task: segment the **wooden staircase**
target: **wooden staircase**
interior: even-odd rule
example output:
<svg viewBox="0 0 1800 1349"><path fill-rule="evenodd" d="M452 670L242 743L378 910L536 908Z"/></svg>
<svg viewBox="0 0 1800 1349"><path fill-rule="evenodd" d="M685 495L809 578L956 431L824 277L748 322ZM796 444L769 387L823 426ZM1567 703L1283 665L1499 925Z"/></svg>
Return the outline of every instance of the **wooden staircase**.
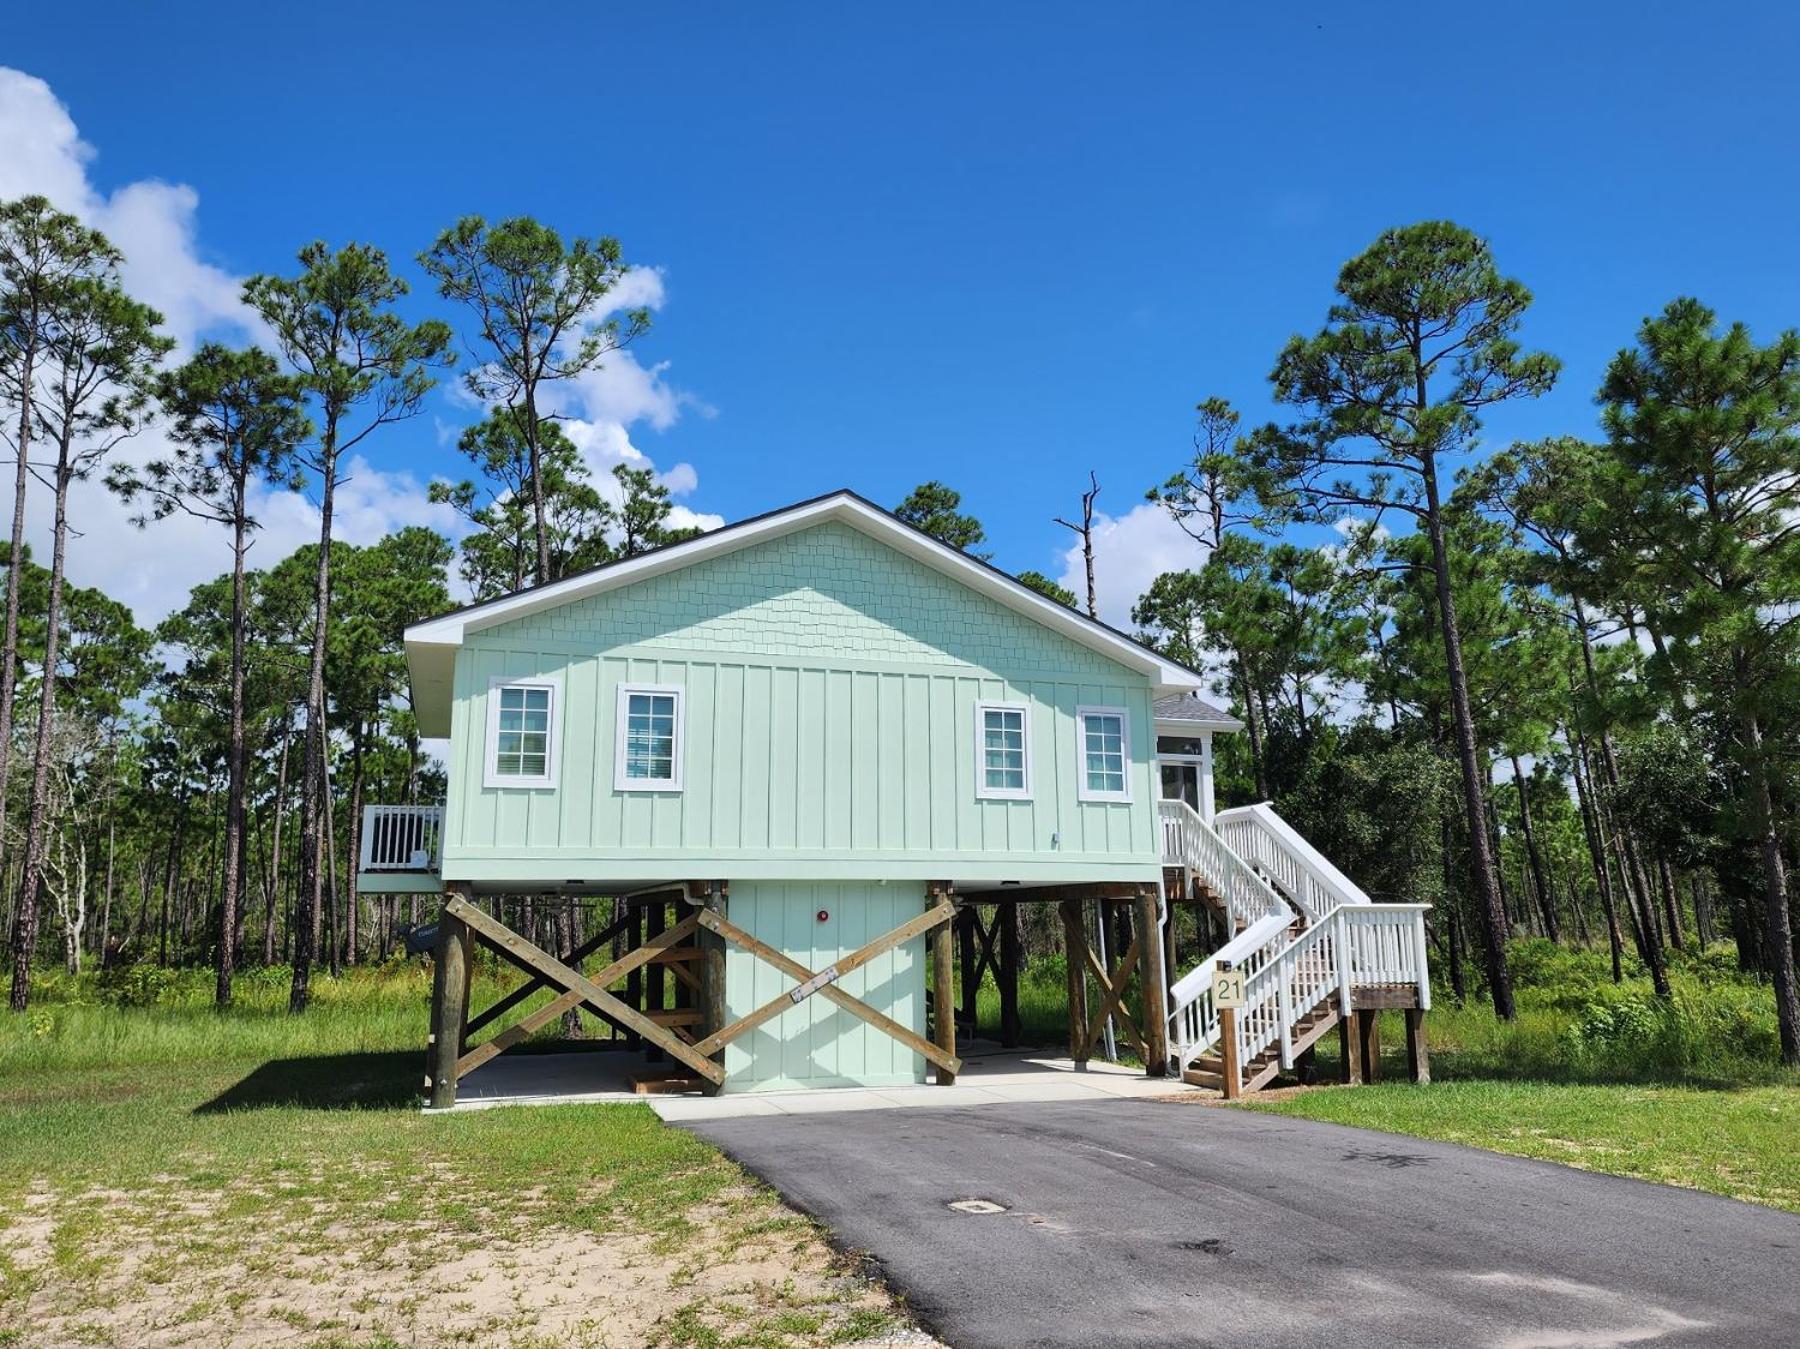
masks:
<svg viewBox="0 0 1800 1349"><path fill-rule="evenodd" d="M1375 1007L1405 1007L1421 1013L1430 1007L1423 905L1375 904L1265 805L1237 812L1231 841L1182 801L1162 801L1159 806L1163 829L1165 895L1201 901L1225 917L1226 943L1169 986L1171 1066L1190 1084L1222 1091L1230 1098L1265 1086L1346 1018L1371 1019ZM1243 1003L1226 1009L1214 1005L1214 981L1227 970L1237 975ZM1416 1038L1416 1017L1409 1020L1409 1037Z"/></svg>

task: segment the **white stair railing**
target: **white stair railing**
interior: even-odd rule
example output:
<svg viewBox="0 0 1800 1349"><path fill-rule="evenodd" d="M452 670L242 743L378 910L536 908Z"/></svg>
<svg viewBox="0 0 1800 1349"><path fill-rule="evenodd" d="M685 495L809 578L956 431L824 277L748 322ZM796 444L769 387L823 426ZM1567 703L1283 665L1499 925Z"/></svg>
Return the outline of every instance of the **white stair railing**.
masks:
<svg viewBox="0 0 1800 1349"><path fill-rule="evenodd" d="M1254 974L1279 955L1288 939L1293 920L1289 914L1271 914L1240 933L1179 980L1170 989L1170 1048L1178 1073L1190 1068L1198 1057L1218 1043L1220 1035L1220 1019L1213 1000L1214 977L1221 962L1229 962L1233 968Z"/></svg>
<svg viewBox="0 0 1800 1349"><path fill-rule="evenodd" d="M1164 838L1163 858L1167 864L1182 866L1193 872L1221 899L1234 925L1251 926L1274 913L1294 919L1294 909L1259 872L1227 844L1219 832L1182 799L1164 800L1158 803Z"/></svg>
<svg viewBox="0 0 1800 1349"><path fill-rule="evenodd" d="M1423 904L1375 904L1266 804L1221 813L1217 830L1182 801L1160 802L1165 862L1192 870L1220 899L1243 930L1172 986L1169 1000L1171 1053L1180 1072L1220 1042L1221 1021L1212 996L1215 973L1224 961L1244 975L1246 1003L1235 1017L1239 1071L1273 1047L1283 1068L1292 1067L1297 1029L1306 1018L1335 997L1340 1014L1350 1011L1352 988L1373 985L1414 985L1421 1010L1431 1006ZM1296 935L1299 914L1305 915L1306 927Z"/></svg>
<svg viewBox="0 0 1800 1349"><path fill-rule="evenodd" d="M1370 904L1370 897L1326 858L1266 802L1219 812L1215 818L1216 830L1230 848L1268 878L1311 919L1317 919L1339 904Z"/></svg>

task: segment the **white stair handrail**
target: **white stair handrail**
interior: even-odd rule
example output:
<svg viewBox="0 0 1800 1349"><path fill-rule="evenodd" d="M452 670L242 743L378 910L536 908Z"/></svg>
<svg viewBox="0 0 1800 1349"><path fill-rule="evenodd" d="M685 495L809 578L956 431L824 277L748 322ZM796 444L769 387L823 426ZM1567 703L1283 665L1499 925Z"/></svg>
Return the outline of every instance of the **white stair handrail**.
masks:
<svg viewBox="0 0 1800 1349"><path fill-rule="evenodd" d="M1234 922L1249 926L1274 913L1294 918L1294 907L1192 807L1181 799L1165 799L1158 803L1164 838L1163 859L1194 872L1220 899Z"/></svg>
<svg viewBox="0 0 1800 1349"><path fill-rule="evenodd" d="M1371 898L1275 811L1268 802L1218 812L1215 818L1218 833L1235 853L1252 864L1314 921L1339 904L1371 904Z"/></svg>
<svg viewBox="0 0 1800 1349"><path fill-rule="evenodd" d="M1269 914L1237 935L1171 986L1170 999L1170 1049L1179 1073L1189 1068L1197 1057L1218 1043L1220 1027L1218 1011L1213 1002L1213 982L1220 962L1230 962L1233 968L1253 974L1277 956L1288 941L1292 922L1291 914Z"/></svg>

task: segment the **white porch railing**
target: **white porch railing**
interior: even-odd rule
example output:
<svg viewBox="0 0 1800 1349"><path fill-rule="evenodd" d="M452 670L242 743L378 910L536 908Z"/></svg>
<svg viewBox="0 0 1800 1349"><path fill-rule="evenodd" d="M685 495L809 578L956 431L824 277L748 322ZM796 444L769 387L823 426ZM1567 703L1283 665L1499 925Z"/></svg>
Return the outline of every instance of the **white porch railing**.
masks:
<svg viewBox="0 0 1800 1349"><path fill-rule="evenodd" d="M1219 812L1215 818L1217 831L1233 851L1263 873L1310 918L1317 919L1338 904L1370 904L1370 896L1342 873L1266 802Z"/></svg>
<svg viewBox="0 0 1800 1349"><path fill-rule="evenodd" d="M440 869L443 806L413 806L369 805L364 807L359 854L359 870L363 872L434 872Z"/></svg>

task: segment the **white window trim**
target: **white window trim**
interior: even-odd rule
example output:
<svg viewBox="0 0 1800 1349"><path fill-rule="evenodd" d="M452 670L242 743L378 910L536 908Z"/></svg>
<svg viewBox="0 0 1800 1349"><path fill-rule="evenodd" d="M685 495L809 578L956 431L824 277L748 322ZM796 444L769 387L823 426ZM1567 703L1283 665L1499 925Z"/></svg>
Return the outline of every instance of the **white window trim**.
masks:
<svg viewBox="0 0 1800 1349"><path fill-rule="evenodd" d="M559 678L495 676L489 680L488 689L483 784L485 788L548 789L557 787L560 753L562 702L562 687ZM499 693L502 688L540 688L549 690L549 716L545 773L541 775L500 775L497 770L500 700Z"/></svg>
<svg viewBox="0 0 1800 1349"><path fill-rule="evenodd" d="M614 789L621 792L680 793L683 789L683 767L685 736L685 688L679 685L620 682L616 692L614 755ZM633 694L673 695L675 701L672 779L662 780L628 777L626 771L626 727L629 698Z"/></svg>
<svg viewBox="0 0 1800 1349"><path fill-rule="evenodd" d="M974 724L975 732L974 755L975 786L977 799L1000 800L1032 800L1033 771L1031 709L1028 703L996 700L978 700L974 708ZM1018 789L988 787L986 781L985 744L985 713L989 711L1020 712L1023 738L1023 786Z"/></svg>
<svg viewBox="0 0 1800 1349"><path fill-rule="evenodd" d="M1075 708L1077 790L1078 800L1085 802L1132 802L1132 766L1130 718L1127 708L1115 706L1085 705ZM1088 717L1099 715L1117 716L1121 726L1121 751L1123 763L1123 790L1118 792L1101 791L1089 788L1085 723Z"/></svg>

